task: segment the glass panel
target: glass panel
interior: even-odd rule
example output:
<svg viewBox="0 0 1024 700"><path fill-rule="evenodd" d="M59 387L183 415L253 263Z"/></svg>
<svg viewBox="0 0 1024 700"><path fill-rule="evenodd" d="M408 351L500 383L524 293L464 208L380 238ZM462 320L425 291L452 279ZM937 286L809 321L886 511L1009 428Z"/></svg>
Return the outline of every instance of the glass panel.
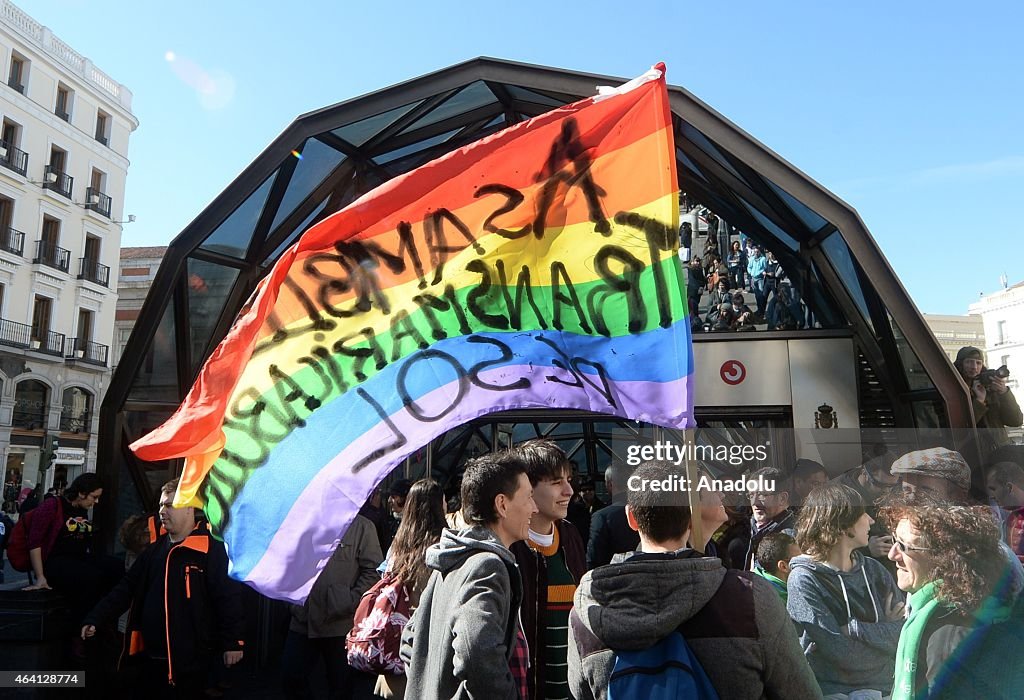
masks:
<svg viewBox="0 0 1024 700"><path fill-rule="evenodd" d="M225 310L225 303L240 270L190 258L188 262L188 312L192 369L193 375L206 358L207 350L221 339L213 335L220 318Z"/></svg>
<svg viewBox="0 0 1024 700"><path fill-rule="evenodd" d="M270 228L272 231L318 186L347 158L344 154L316 139L308 139L301 149L301 159L299 159Z"/></svg>
<svg viewBox="0 0 1024 700"><path fill-rule="evenodd" d="M685 170L691 172L705 182L709 182L697 165L679 148L677 148L677 157L683 162Z"/></svg>
<svg viewBox="0 0 1024 700"><path fill-rule="evenodd" d="M495 117L481 129L486 130L498 125L505 126L505 114L500 114Z"/></svg>
<svg viewBox="0 0 1024 700"><path fill-rule="evenodd" d="M802 290L803 298L808 305L809 327L822 328L841 328L848 325L841 314L832 294L826 289L821 271L815 263L811 264L812 277L810 284L811 288L809 293Z"/></svg>
<svg viewBox="0 0 1024 700"><path fill-rule="evenodd" d="M128 443L140 438L158 427L172 415L172 411L123 411L125 438ZM148 484L150 493L157 494L162 486L175 475L179 472L180 459L147 462L132 456L132 460L136 469L141 469L141 475ZM127 483L122 480L122 484Z"/></svg>
<svg viewBox="0 0 1024 700"><path fill-rule="evenodd" d="M309 227L312 222L325 208L330 198L328 195L328 198L324 199L296 228L292 235L285 237L272 254L265 258L261 264L264 268L274 263L287 247L288 247L297 240L305 230Z"/></svg>
<svg viewBox="0 0 1024 700"><path fill-rule="evenodd" d="M372 139L373 137L419 105L423 101L417 101L390 110L386 112L371 116L336 129L331 132L353 145L361 146Z"/></svg>
<svg viewBox="0 0 1024 700"><path fill-rule="evenodd" d="M688 123L684 121L682 125L683 138L692 142L714 160L742 181L746 182L745 178L733 167L725 157L720 149L709 140L704 134Z"/></svg>
<svg viewBox="0 0 1024 700"><path fill-rule="evenodd" d="M893 336L906 378L909 390L933 389L934 386L915 352L910 346L906 338L887 310L886 314L892 330Z"/></svg>
<svg viewBox="0 0 1024 700"><path fill-rule="evenodd" d="M179 392L175 341L174 300L170 299L154 336L150 339L148 348L129 391L129 400L158 401L177 403L182 398Z"/></svg>
<svg viewBox="0 0 1024 700"><path fill-rule="evenodd" d="M570 101L556 99L525 88L512 85L504 85L505 88L515 99L547 106L558 107L565 105Z"/></svg>
<svg viewBox="0 0 1024 700"><path fill-rule="evenodd" d="M841 235L838 231L829 235L822 245L824 252L861 313L863 319L874 332L874 328L863 291L861 287L858 272L848 247Z"/></svg>
<svg viewBox="0 0 1024 700"><path fill-rule="evenodd" d="M919 429L925 429L940 430L946 427L944 404L940 401L916 401L912 403L915 426Z"/></svg>
<svg viewBox="0 0 1024 700"><path fill-rule="evenodd" d="M65 390L63 394L60 427L61 432L83 433L88 432L90 428L92 395L88 392L78 387L72 387Z"/></svg>
<svg viewBox="0 0 1024 700"><path fill-rule="evenodd" d="M796 251L799 247L799 243L788 233L781 228L757 208L738 195L736 195L739 200L749 212L768 232L773 238L777 239L783 243L791 250Z"/></svg>
<svg viewBox="0 0 1024 700"><path fill-rule="evenodd" d="M49 406L49 389L45 384L37 380L27 380L19 382L16 386L12 418L12 427L28 430L46 430L47 422Z"/></svg>
<svg viewBox="0 0 1024 700"><path fill-rule="evenodd" d="M431 469L431 477L439 483L448 491L451 484L456 482L464 468L466 460L491 452L493 426L489 424L469 424L456 430L450 431L443 437L440 445L433 443L433 459Z"/></svg>
<svg viewBox="0 0 1024 700"><path fill-rule="evenodd" d="M247 250L277 171L269 177L222 223L212 232L202 244L201 248L240 259L245 257Z"/></svg>
<svg viewBox="0 0 1024 700"><path fill-rule="evenodd" d="M814 233L829 223L828 221L783 189L771 181L766 178L762 178L786 203L798 218Z"/></svg>
<svg viewBox="0 0 1024 700"><path fill-rule="evenodd" d="M447 119L497 101L497 99L483 81L477 81L464 88L418 120L409 125L399 133L406 133Z"/></svg>
<svg viewBox="0 0 1024 700"><path fill-rule="evenodd" d="M718 447L765 445L768 451L768 459L763 463L758 460L744 460L742 464L732 464L725 460L706 461L702 459L695 460L716 477L735 478L744 471L751 470L770 465L786 465L795 463L792 446L779 439L779 433L785 430L787 421L782 419L762 418L734 418L713 420L703 419L698 415L698 427L694 434L695 445ZM678 441L681 436L676 430L669 433Z"/></svg>
<svg viewBox="0 0 1024 700"><path fill-rule="evenodd" d="M446 141L452 137L463 128L461 127L443 133L427 139L421 140L400 148L378 155L374 159L377 163L382 165L390 163L411 154L421 152Z"/></svg>

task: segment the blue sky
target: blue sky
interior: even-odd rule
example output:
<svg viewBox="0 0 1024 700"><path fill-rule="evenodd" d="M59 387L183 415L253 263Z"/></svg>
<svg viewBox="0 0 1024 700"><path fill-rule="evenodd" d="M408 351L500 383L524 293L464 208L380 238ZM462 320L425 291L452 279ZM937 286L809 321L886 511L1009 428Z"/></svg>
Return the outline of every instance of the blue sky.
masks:
<svg viewBox="0 0 1024 700"><path fill-rule="evenodd" d="M962 314L979 293L996 291L1002 272L1013 282L1023 280L1021 204L1024 200L1024 52L1021 48L1024 4L994 1L970 8L953 2L859 3L787 2L522 2L514 3L301 1L280 3L215 0L160 3L101 0L19 0L18 5L134 93L133 110L142 124L132 136L125 211L139 220L125 227L122 245L162 245L170 241L297 115L480 55L630 77L659 61L667 62L669 82L683 86L856 208L922 312Z"/></svg>

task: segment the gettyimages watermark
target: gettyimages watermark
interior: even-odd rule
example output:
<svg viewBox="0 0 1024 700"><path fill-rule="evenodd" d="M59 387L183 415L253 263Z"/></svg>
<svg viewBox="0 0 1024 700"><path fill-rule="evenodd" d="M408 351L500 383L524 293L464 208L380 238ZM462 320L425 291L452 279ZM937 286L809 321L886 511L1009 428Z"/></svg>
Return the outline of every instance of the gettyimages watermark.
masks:
<svg viewBox="0 0 1024 700"><path fill-rule="evenodd" d="M765 466L769 456L769 445L699 445L692 443L677 444L665 441L657 441L652 443L629 445L626 450L626 465L632 468L648 461L666 462L682 468L688 460L694 464L709 463L727 464L738 471L748 471ZM773 492L777 489L774 478L737 476L730 478L716 478L701 469L701 474L695 482L683 474L673 474L663 479L651 480L632 475L627 479L627 488L632 491L676 492L701 491L750 493Z"/></svg>

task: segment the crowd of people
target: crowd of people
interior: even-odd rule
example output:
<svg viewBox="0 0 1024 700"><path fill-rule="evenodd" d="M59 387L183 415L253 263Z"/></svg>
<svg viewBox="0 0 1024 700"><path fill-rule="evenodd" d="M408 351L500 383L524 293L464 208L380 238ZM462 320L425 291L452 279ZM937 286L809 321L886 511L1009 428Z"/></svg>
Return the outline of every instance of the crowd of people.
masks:
<svg viewBox="0 0 1024 700"><path fill-rule="evenodd" d="M681 231L681 253L686 260L687 292L690 320L694 330L700 332L725 331L753 331L761 324L769 330L795 330L807 327L807 313L791 280L773 252L764 250L750 239L732 240L726 253L720 253L718 236L708 234L703 254L697 254L685 245L691 224L685 222ZM748 307L746 294L753 294L755 309ZM726 234L721 242L730 241L730 234Z"/></svg>
<svg viewBox="0 0 1024 700"><path fill-rule="evenodd" d="M635 488L681 474L681 466L654 461L632 468L615 461L603 475L609 503L599 500L592 479L573 485L573 465L555 442L538 439L467 461L454 500L433 480L399 480L373 495L342 537L303 605L292 605L281 663L281 697L311 697L317 684L338 698L515 698L519 700L656 697L654 688L675 688L667 697L790 698L1018 698L1024 673L999 657L1024 635L1024 466L1014 451L1000 451L983 472L984 494L972 488L972 470L959 452L937 447L900 455L876 448L857 467L830 478L824 465L804 458L788 469L764 467L746 476L764 487L743 495L700 490L695 513L686 492ZM163 485L158 515L130 520L122 530L122 541L131 555L127 563L94 552L88 509L102 497L102 484L90 473L36 507L27 536L35 589L54 588L70 597L84 657L104 639L122 638L117 686L139 698L219 696L218 670L239 663L245 654L241 585L228 577L224 545L212 537L200 510L173 507L176 480Z"/></svg>
<svg viewBox="0 0 1024 700"><path fill-rule="evenodd" d="M896 455L883 450L870 454L861 466L830 479L824 465L803 459L790 470L766 468L749 476L776 487L748 494L746 507L732 501L723 506L722 494L700 493L700 513L691 513L686 493L623 489L631 474L615 464L606 476L612 503L590 515L586 566L581 569L579 532L563 515L594 501L570 493L567 460L563 472L537 471L537 454L558 460L557 447L530 445L479 458L467 467L462 499L473 534L447 531L425 557L435 572L428 585L429 610L415 612L405 630L401 654L415 697L474 697L485 693L512 698L648 697L653 677L680 689L712 687L720 698L1018 698L1024 673L1011 664L999 664L997 648L1008 648L1024 634L1024 569L1020 565L1024 500L1024 466L999 460L986 470L989 500L971 496L971 469L960 453L940 447ZM678 466L649 461L632 474L656 482L680 471ZM700 518L704 539L693 541L691 522Z"/></svg>

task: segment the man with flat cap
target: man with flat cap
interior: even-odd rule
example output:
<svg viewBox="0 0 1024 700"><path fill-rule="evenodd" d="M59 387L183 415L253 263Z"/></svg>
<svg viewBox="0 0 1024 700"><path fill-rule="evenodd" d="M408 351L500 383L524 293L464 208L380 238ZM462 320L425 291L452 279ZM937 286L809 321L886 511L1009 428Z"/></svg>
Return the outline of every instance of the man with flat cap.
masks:
<svg viewBox="0 0 1024 700"><path fill-rule="evenodd" d="M971 470L963 456L958 452L941 447L936 447L908 453L897 459L892 465L890 473L900 479L904 493L911 494L923 492L935 498L954 504L970 504Z"/></svg>

